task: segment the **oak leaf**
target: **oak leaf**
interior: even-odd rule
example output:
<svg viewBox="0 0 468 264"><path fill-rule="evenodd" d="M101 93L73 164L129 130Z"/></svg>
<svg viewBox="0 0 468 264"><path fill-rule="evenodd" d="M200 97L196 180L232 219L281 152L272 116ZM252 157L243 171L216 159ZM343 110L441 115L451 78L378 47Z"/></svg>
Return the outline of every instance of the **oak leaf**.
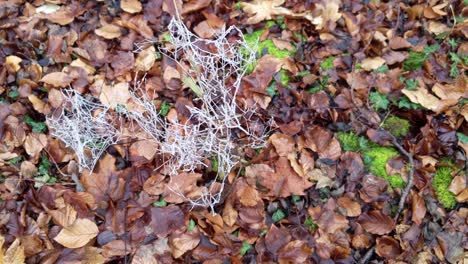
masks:
<svg viewBox="0 0 468 264"><path fill-rule="evenodd" d="M89 241L97 236L99 232L97 225L93 221L86 219L79 218L70 226L62 229L59 234L53 239L65 247L70 248L79 248L85 246Z"/></svg>

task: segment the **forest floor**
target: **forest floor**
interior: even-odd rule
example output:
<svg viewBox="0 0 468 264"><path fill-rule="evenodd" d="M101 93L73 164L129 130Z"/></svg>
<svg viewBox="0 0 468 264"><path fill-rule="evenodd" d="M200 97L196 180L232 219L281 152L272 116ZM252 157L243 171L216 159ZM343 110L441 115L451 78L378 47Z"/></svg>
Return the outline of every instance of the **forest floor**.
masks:
<svg viewBox="0 0 468 264"><path fill-rule="evenodd" d="M0 187L0 263L379 263L462 263L468 259L467 220L468 84L468 1L440 0L423 1L341 0L257 0L242 2L227 0L122 0L80 1L74 0L40 1L9 0L0 2ZM222 84L236 89L227 96L233 106L233 119L243 121L216 134L226 140L229 151L217 156L201 147L170 157L167 142L155 142L140 123L122 115L122 111L135 111L133 94L149 96L152 112L176 135L175 122L189 122L194 128L193 109L202 109L206 102L204 84L186 72L189 66L196 75L210 67L192 64L190 52L167 52L174 48L174 36L167 30L172 18L180 21L200 39L215 39L224 28L235 26L239 31L228 32L224 39L229 45L244 40L247 48L253 49L254 60L235 74L225 74ZM86 126L75 135L50 122L60 114L74 116L66 93L72 93L96 108L84 107L92 127L102 112L107 114L104 120L121 115L108 128L94 130L79 121L76 127ZM168 168L167 159L189 158L195 153L201 157L193 167ZM211 207L196 206L193 201L216 189L219 193ZM214 48L201 40L194 47L216 53L225 46ZM264 137L265 143L259 148L247 143L253 135ZM76 136L81 149L65 145L67 136ZM232 169L223 163L226 157L234 161ZM220 97L213 97L212 105L221 104ZM83 134L92 138L85 144L81 141ZM246 49L238 48L243 57ZM100 141L106 133L108 141Z"/></svg>

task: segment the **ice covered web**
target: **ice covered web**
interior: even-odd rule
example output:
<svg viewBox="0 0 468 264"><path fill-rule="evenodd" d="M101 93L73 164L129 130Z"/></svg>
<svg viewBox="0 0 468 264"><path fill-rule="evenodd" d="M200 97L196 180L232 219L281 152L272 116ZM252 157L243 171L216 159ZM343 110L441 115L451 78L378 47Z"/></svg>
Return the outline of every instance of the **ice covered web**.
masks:
<svg viewBox="0 0 468 264"><path fill-rule="evenodd" d="M115 144L118 140L119 133L109 118L108 112L109 108L90 99L84 97L74 90L65 88L62 92L64 100L62 107L47 117L46 121L51 131L51 135L63 141L67 146L73 149L78 159L81 166L92 171L99 158L109 145Z"/></svg>

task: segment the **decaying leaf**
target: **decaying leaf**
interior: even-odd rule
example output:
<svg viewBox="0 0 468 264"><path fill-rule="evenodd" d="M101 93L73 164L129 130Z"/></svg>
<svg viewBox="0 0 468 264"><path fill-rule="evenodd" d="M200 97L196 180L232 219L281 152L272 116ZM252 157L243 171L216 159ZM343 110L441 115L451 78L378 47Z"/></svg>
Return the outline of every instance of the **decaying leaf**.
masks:
<svg viewBox="0 0 468 264"><path fill-rule="evenodd" d="M92 221L88 219L78 218L72 225L62 229L59 234L53 239L65 247L70 248L79 248L84 246L90 241L97 236L99 231L97 225Z"/></svg>

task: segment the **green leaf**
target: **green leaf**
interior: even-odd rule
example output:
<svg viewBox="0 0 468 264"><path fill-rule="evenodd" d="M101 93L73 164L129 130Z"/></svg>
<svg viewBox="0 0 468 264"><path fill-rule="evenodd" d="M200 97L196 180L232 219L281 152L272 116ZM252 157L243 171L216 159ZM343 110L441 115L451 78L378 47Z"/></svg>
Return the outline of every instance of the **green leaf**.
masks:
<svg viewBox="0 0 468 264"><path fill-rule="evenodd" d="M242 244L242 248L240 250L240 255L243 256L252 248L252 245L246 242L243 242Z"/></svg>
<svg viewBox="0 0 468 264"><path fill-rule="evenodd" d="M16 100L19 96L20 95L18 90L16 89L18 88L11 88L8 94L8 98L9 97L14 100Z"/></svg>
<svg viewBox="0 0 468 264"><path fill-rule="evenodd" d="M24 121L25 119L25 123L29 125L31 127L33 132L38 133L42 133L46 132L47 128L46 124L43 122L36 122L29 116L25 116Z"/></svg>
<svg viewBox="0 0 468 264"><path fill-rule="evenodd" d="M190 232L196 227L196 224L194 220L192 219L190 219L189 224L187 228L187 231Z"/></svg>
<svg viewBox="0 0 468 264"><path fill-rule="evenodd" d="M285 213L280 209L279 209L273 213L272 218L272 219L275 223L278 222L286 217Z"/></svg>
<svg viewBox="0 0 468 264"><path fill-rule="evenodd" d="M399 98L398 104L398 108L415 109L421 109L422 107L421 105L413 103L407 98L409 97L403 96Z"/></svg>
<svg viewBox="0 0 468 264"><path fill-rule="evenodd" d="M323 70L333 69L335 68L333 64L333 62L335 58L334 56L331 56L327 58L320 64L320 68Z"/></svg>
<svg viewBox="0 0 468 264"><path fill-rule="evenodd" d="M301 200L301 196L299 195L292 195L292 199L293 203L296 203L300 201Z"/></svg>
<svg viewBox="0 0 468 264"><path fill-rule="evenodd" d="M468 142L468 136L462 133L458 132L457 131L457 136L459 140L460 141L464 144L467 144Z"/></svg>
<svg viewBox="0 0 468 264"><path fill-rule="evenodd" d="M38 169L38 175L42 175L49 174L50 166L51 168L51 163L48 158L44 155L42 157L41 155L41 160Z"/></svg>
<svg viewBox="0 0 468 264"><path fill-rule="evenodd" d="M171 108L171 105L167 103L165 102L167 101L163 101L160 107L159 114L164 117L166 117Z"/></svg>
<svg viewBox="0 0 468 264"><path fill-rule="evenodd" d="M9 160L8 161L9 164L15 166L17 166L19 163L23 158L22 156L18 156Z"/></svg>
<svg viewBox="0 0 468 264"><path fill-rule="evenodd" d="M167 202L162 198L161 197L160 201L157 201L153 203L153 206L158 207L163 207L167 206Z"/></svg>
<svg viewBox="0 0 468 264"><path fill-rule="evenodd" d="M313 218L309 216L309 218L308 216L304 222L304 225L308 230L312 232L316 230L318 226L314 219Z"/></svg>
<svg viewBox="0 0 468 264"><path fill-rule="evenodd" d="M373 105L374 109L379 110L386 110L390 102L389 101L387 97L387 95L382 94L376 91L372 92L371 91L369 98L370 101Z"/></svg>
<svg viewBox="0 0 468 264"><path fill-rule="evenodd" d="M278 93L278 91L276 89L276 82L274 81L272 81L268 86L265 91L266 91L269 96L272 97L276 96Z"/></svg>
<svg viewBox="0 0 468 264"><path fill-rule="evenodd" d="M381 66L374 70L374 72L379 73L384 73L388 72L389 69L388 66L384 64L384 65Z"/></svg>

